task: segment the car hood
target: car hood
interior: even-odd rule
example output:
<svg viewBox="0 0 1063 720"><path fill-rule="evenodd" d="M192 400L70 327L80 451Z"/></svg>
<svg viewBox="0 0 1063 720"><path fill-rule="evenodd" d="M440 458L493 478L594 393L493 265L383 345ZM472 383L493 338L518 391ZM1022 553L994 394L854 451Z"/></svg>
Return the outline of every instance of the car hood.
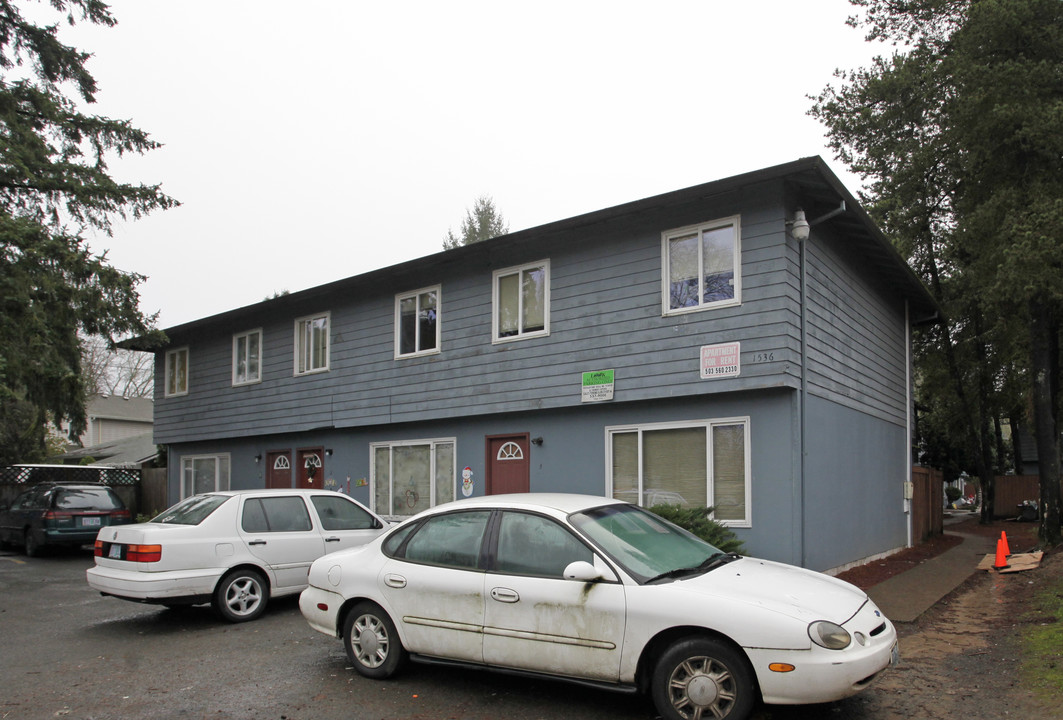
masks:
<svg viewBox="0 0 1063 720"><path fill-rule="evenodd" d="M868 599L866 593L851 584L823 574L780 563L752 558L741 558L698 576L676 581L673 587L678 591L695 593L766 609L806 622L826 620L841 624L852 618Z"/></svg>

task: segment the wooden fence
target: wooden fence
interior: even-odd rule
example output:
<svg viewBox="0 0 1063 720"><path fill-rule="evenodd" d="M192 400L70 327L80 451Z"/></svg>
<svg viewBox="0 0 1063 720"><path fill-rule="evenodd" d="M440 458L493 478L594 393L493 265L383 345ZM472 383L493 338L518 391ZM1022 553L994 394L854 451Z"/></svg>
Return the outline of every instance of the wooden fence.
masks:
<svg viewBox="0 0 1063 720"><path fill-rule="evenodd" d="M994 510L994 517L999 518L1004 517L1013 518L1019 515L1018 505L1026 500L1039 501L1040 495L1039 477L1035 475L1010 475L995 477Z"/></svg>
<svg viewBox="0 0 1063 720"><path fill-rule="evenodd" d="M932 536L939 535L943 533L943 510L944 504L943 489L943 474L938 470L914 465L912 469L913 490L912 503L912 542L917 544Z"/></svg>

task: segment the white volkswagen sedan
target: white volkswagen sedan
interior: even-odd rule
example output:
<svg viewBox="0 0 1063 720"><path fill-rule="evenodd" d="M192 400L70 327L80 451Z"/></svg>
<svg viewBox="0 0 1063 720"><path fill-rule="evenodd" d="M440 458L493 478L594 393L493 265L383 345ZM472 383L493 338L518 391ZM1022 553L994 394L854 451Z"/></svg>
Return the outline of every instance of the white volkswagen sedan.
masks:
<svg viewBox="0 0 1063 720"><path fill-rule="evenodd" d="M311 562L327 553L363 545L380 535L389 524L346 495L322 490L258 490L207 493L187 498L146 523L103 528L96 537L94 566L87 571L88 584L102 594L138 602L174 606L210 603L221 617L232 622L252 621L263 612L270 598L297 593L305 588Z"/></svg>
<svg viewBox="0 0 1063 720"><path fill-rule="evenodd" d="M448 503L411 518L363 548L319 558L311 567L308 587L300 596L300 610L315 630L343 639L350 662L364 677L387 678L409 659L558 677L624 691L649 693L663 718L746 718L758 697L767 703L802 704L834 701L859 692L896 659L897 631L862 590L839 580L792 566L725 553L687 532L632 504L603 498L563 494L528 494L477 498Z"/></svg>

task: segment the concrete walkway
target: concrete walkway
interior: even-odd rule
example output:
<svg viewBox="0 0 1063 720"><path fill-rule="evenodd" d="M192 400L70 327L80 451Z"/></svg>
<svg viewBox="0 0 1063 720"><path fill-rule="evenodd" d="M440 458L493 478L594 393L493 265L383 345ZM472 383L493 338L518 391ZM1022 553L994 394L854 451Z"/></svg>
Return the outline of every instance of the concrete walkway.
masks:
<svg viewBox="0 0 1063 720"><path fill-rule="evenodd" d="M978 563L988 554L995 552L995 540L985 537L950 531L964 539L959 545L906 571L870 588L867 593L883 612L886 617L895 622L912 622L975 573Z"/></svg>

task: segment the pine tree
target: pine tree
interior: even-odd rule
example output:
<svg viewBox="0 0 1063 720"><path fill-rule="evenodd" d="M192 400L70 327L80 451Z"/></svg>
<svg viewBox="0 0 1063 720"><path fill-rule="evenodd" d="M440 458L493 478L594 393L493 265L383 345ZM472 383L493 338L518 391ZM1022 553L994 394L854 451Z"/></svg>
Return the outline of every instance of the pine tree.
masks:
<svg viewBox="0 0 1063 720"><path fill-rule="evenodd" d="M466 210L466 216L462 223L461 236L457 237L449 228L443 243L443 249L450 249L478 242L500 236L508 233L508 225L495 207L492 198L486 195L482 195L476 199L472 208Z"/></svg>
<svg viewBox="0 0 1063 720"><path fill-rule="evenodd" d="M58 16L54 24L41 25L25 17L13 0L0 0L0 303L0 464L37 460L44 451L44 422L69 420L77 433L84 429L86 401L78 333L101 337L111 344L125 334L153 335L154 319L140 312L137 288L144 276L118 270L88 248L85 232L110 233L114 219L138 218L149 212L178 205L157 186L116 182L109 174L107 160L129 153L142 154L160 145L128 122L89 114L81 109L94 103L98 87L87 66L90 55L60 41L59 24L85 22L111 27L117 22L101 0L48 0Z"/></svg>

